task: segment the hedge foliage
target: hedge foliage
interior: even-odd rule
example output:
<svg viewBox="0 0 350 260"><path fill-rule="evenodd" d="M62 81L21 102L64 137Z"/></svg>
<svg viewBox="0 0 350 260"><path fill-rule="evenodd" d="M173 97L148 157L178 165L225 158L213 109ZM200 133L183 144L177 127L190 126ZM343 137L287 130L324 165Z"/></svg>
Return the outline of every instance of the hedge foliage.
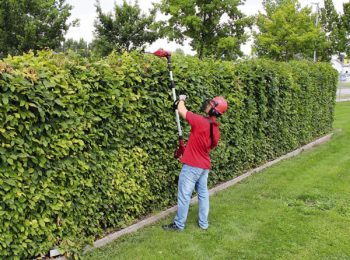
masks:
<svg viewBox="0 0 350 260"><path fill-rule="evenodd" d="M177 144L177 133L173 111L166 60L137 53L119 55L113 54L104 60L89 61L73 55L65 56L48 51L44 51L35 56L31 53L22 56L5 58L0 64L0 219L0 258L27 258L45 254L50 248L59 247L72 252L78 252L87 243L109 231L124 227L141 216L174 203L176 199L176 177L180 169L180 163L173 159L173 152ZM302 61L286 63L280 63L264 60L243 61L236 64L211 60L201 61L192 57L174 56L173 61L174 75L178 91L189 96L188 104L193 112L198 112L203 98L221 94L229 101L229 111L220 119L222 137L218 148L212 153L213 167L210 176L210 186L239 175L245 170L277 157L330 131L332 127L336 91L337 75L329 64ZM185 134L190 131L186 125Z"/></svg>

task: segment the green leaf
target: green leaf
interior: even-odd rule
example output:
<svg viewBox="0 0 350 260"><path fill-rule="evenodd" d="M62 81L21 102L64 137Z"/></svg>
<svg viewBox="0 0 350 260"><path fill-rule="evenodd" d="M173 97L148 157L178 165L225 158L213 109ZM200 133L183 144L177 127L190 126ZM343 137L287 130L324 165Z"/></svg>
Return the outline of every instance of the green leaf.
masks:
<svg viewBox="0 0 350 260"><path fill-rule="evenodd" d="M2 101L4 105L6 105L10 102L9 101L7 96L3 96Z"/></svg>
<svg viewBox="0 0 350 260"><path fill-rule="evenodd" d="M14 162L12 158L8 158L7 161L11 166L12 164L13 166Z"/></svg>

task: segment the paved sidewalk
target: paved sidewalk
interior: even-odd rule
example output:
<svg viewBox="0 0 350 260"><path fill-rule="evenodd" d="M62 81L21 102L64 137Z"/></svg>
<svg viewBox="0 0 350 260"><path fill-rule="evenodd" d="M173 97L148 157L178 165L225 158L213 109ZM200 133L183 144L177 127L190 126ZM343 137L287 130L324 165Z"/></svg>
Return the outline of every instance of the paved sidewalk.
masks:
<svg viewBox="0 0 350 260"><path fill-rule="evenodd" d="M338 87L337 92L337 97L339 94L343 95L349 95L350 93L350 89L348 88L342 89L344 88L340 89Z"/></svg>
<svg viewBox="0 0 350 260"><path fill-rule="evenodd" d="M350 98L339 98L341 99L337 98L336 101L337 102L343 102L350 101Z"/></svg>

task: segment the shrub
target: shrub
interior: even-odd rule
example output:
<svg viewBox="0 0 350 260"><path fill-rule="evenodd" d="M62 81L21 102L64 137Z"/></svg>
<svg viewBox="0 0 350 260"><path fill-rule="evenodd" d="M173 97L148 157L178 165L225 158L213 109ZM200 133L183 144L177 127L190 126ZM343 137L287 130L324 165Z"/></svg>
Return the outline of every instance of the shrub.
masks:
<svg viewBox="0 0 350 260"><path fill-rule="evenodd" d="M119 55L113 54L103 60L91 61L73 55L67 56L44 51L35 56L31 53L22 56L5 58L0 64L0 197L0 257L5 258L27 258L44 254L52 247L59 247L72 252L78 252L87 243L109 231L124 227L144 215L172 204L176 201L176 178L181 164L171 157L177 144L176 130L166 61L152 56L135 53ZM337 75L329 64L302 61L286 63L278 63L265 60L243 61L236 64L211 60L201 61L192 57L174 56L173 61L177 92L188 94L190 108L197 113L204 98L222 94L228 101L230 110L220 119L222 137L218 148L212 153L213 167L210 176L210 186L235 177L245 170L277 157L330 131L332 127ZM189 133L189 126L184 124L185 133Z"/></svg>

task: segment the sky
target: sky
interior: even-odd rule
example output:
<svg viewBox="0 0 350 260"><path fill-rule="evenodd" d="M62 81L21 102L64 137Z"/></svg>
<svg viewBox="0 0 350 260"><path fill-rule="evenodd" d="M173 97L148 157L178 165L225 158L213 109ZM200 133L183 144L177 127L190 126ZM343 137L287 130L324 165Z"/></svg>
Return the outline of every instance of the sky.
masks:
<svg viewBox="0 0 350 260"><path fill-rule="evenodd" d="M66 0L67 3L73 6L71 21L78 18L80 21L80 27L71 27L67 33L66 38L71 38L78 40L82 38L87 42L91 42L93 38L94 22L96 15L96 10L95 6L96 0ZM149 51L154 51L159 48L163 48L168 50L173 51L177 48L183 49L186 53L191 55L195 53L187 43L183 45L179 45L173 42L169 42L165 39L159 39L146 49ZM252 15L256 14L260 11L263 11L262 0L246 0L244 4L240 6L241 11L247 15ZM121 4L123 0L100 0L100 4L103 12L112 12L115 4ZM139 0L138 2L141 9L146 12L152 7L152 3L157 3L161 0ZM302 6L311 6L313 11L316 11L316 5L311 3L317 3L318 1L320 7L323 7L323 0L299 0ZM350 1L350 0L333 0L335 7L339 13L342 12L342 4ZM249 56L250 53L252 40L242 47L242 51Z"/></svg>

